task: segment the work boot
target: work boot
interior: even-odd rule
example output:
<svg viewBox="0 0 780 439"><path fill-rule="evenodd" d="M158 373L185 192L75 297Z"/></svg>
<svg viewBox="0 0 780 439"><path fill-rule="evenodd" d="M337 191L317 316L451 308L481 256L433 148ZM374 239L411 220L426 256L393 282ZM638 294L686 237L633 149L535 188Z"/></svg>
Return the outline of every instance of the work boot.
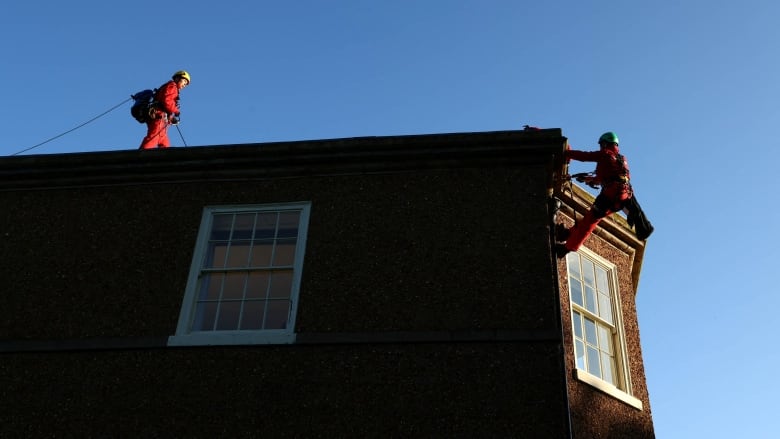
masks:
<svg viewBox="0 0 780 439"><path fill-rule="evenodd" d="M566 256L570 250L566 248L565 244L560 243L556 243L554 249L555 253L558 258L562 258Z"/></svg>
<svg viewBox="0 0 780 439"><path fill-rule="evenodd" d="M568 238L570 234L570 229L566 228L565 224L560 223L555 224L555 233L556 241L563 242L567 241Z"/></svg>

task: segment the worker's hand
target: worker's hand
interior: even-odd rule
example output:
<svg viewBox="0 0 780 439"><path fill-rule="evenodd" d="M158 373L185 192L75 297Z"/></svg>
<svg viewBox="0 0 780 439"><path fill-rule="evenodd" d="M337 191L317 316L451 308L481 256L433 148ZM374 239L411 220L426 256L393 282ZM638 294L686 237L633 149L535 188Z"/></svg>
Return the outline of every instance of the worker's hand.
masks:
<svg viewBox="0 0 780 439"><path fill-rule="evenodd" d="M580 181L586 184L592 188L597 189L599 188L599 185L594 175L590 175L586 176L581 180Z"/></svg>
<svg viewBox="0 0 780 439"><path fill-rule="evenodd" d="M179 119L176 117L171 117L169 120L170 124L173 125L177 125L179 123Z"/></svg>
<svg viewBox="0 0 780 439"><path fill-rule="evenodd" d="M180 116L180 112L178 111L174 113L174 116L177 118L181 117Z"/></svg>

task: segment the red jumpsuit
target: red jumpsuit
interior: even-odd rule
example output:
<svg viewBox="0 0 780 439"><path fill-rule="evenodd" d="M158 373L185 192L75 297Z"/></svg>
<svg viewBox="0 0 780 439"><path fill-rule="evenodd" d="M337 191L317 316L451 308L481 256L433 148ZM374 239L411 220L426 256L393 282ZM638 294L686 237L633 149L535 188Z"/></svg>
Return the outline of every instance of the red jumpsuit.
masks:
<svg viewBox="0 0 780 439"><path fill-rule="evenodd" d="M567 159L590 162L597 162L594 181L601 186L601 191L590 208L582 219L578 221L570 231L569 236L565 244L566 249L570 251L577 251L582 244L593 231L601 219L612 213L622 210L626 201L633 195L630 183L630 175L627 162L619 152L617 145L606 145L598 151L591 152L572 150L566 150L565 155Z"/></svg>
<svg viewBox="0 0 780 439"><path fill-rule="evenodd" d="M171 80L160 87L155 95L155 100L156 104L150 115L151 116L147 122L147 133L141 144L140 149L145 149L166 148L170 146L170 142L167 133L167 129L170 124L169 117L179 112L178 105L179 89L175 81Z"/></svg>

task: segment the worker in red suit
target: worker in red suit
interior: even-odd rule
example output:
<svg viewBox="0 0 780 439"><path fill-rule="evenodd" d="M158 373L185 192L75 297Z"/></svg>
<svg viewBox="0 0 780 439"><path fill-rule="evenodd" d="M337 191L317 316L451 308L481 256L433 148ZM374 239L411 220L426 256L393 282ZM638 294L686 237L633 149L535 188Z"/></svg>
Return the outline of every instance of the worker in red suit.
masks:
<svg viewBox="0 0 780 439"><path fill-rule="evenodd" d="M574 227L570 229L559 229L557 233L557 239L566 243L556 244L556 253L560 258L571 251L577 251L585 240L593 231L602 218L623 209L626 203L633 195L628 164L624 157L619 152L619 140L615 132L606 132L599 139L600 151L582 151L567 149L564 154L567 162L572 159L579 161L597 162L595 174L584 180L590 185L599 185L601 189L593 204L581 220L577 221Z"/></svg>
<svg viewBox="0 0 780 439"><path fill-rule="evenodd" d="M141 142L140 149L169 148L170 142L167 133L168 125L177 125L180 115L178 103L179 99L179 91L185 87L190 83L190 76L188 72L182 70L174 73L171 80L160 87L156 92L147 122L147 133Z"/></svg>

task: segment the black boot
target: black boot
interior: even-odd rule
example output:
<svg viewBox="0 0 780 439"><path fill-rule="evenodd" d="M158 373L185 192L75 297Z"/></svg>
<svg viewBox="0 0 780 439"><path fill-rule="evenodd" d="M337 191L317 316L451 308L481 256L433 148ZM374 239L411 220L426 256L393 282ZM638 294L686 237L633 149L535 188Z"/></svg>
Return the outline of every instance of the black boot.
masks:
<svg viewBox="0 0 780 439"><path fill-rule="evenodd" d="M565 244L560 243L556 243L554 249L555 253L558 258L562 258L566 256L566 254L568 254L570 250L566 248Z"/></svg>
<svg viewBox="0 0 780 439"><path fill-rule="evenodd" d="M566 228L564 224L559 223L555 225L555 237L557 242L565 242L568 238L570 234L570 229Z"/></svg>

